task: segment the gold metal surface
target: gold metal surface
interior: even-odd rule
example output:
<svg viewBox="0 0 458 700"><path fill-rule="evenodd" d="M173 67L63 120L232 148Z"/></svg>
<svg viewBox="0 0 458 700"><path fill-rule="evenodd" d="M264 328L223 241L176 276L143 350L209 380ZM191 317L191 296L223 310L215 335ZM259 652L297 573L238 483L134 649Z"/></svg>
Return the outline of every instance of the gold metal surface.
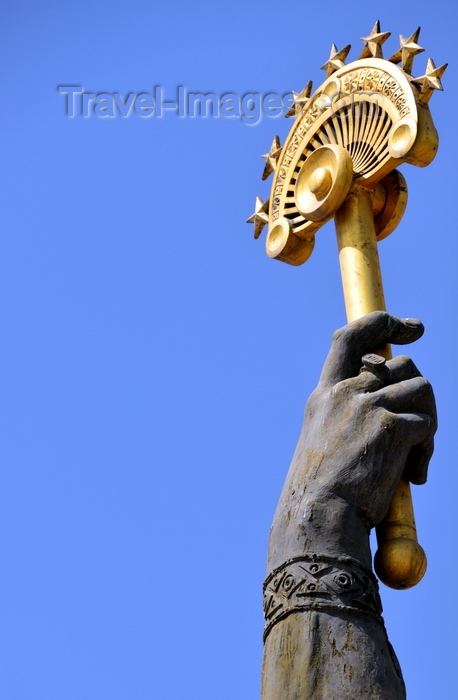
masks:
<svg viewBox="0 0 458 700"><path fill-rule="evenodd" d="M335 221L347 320L351 322L375 310L385 310L385 304L379 260L373 214L373 203L369 192L361 187L355 186L335 215ZM406 479L401 479L396 487L389 511L384 520L376 529L379 548L375 556L374 565L378 577L388 586L398 589L404 589L416 585L422 578L426 570L426 555L418 543L410 487ZM388 359L392 358L391 349L388 345L374 350Z"/></svg>
<svg viewBox="0 0 458 700"><path fill-rule="evenodd" d="M385 304L376 238L371 197L369 192L361 187L355 186L335 215L335 221L346 312L348 323L376 310L385 310Z"/></svg>
<svg viewBox="0 0 458 700"><path fill-rule="evenodd" d="M296 104L297 110L294 125L281 150L268 170L273 173L269 226L273 226L277 218L285 217L291 220L291 234L308 240L320 227L300 213L294 194L294 188L299 171L310 156L323 145L338 145L346 149L352 158L354 177L369 189L375 188L380 180L405 161L422 166L432 161L437 151L438 139L427 105L419 103L420 90L415 87L400 68L387 60L372 58L357 61L339 69L324 82L313 95Z"/></svg>
<svg viewBox="0 0 458 700"><path fill-rule="evenodd" d="M413 83L421 88L419 101L423 104L427 104L435 90L443 90L442 84L440 80L446 69L449 64L444 64L436 69L433 59L429 58L428 61L425 75L412 80Z"/></svg>
<svg viewBox="0 0 458 700"><path fill-rule="evenodd" d="M351 156L347 150L340 146L332 144L328 146L324 146L313 152L303 165L297 177L294 194L297 207L303 216L314 222L322 223L332 217L337 209L343 202L349 191L352 184L353 172Z"/></svg>
<svg viewBox="0 0 458 700"><path fill-rule="evenodd" d="M410 74L412 70L413 62L415 56L424 51L424 48L423 48L417 44L420 32L420 26L413 33L410 37L406 38L400 34L400 49L388 60L394 63L401 63L404 72Z"/></svg>
<svg viewBox="0 0 458 700"><path fill-rule="evenodd" d="M407 589L417 584L423 577L426 571L427 563L426 554L418 542L411 494L410 483L401 477L393 495L389 512L376 530L377 534L378 549L374 559L374 567L379 578L388 586L399 589Z"/></svg>
<svg viewBox="0 0 458 700"><path fill-rule="evenodd" d="M351 45L348 45L338 51L336 44L332 44L329 60L320 68L327 71L327 78L333 73L343 67L347 56L351 48Z"/></svg>
<svg viewBox="0 0 458 700"><path fill-rule="evenodd" d="M313 85L313 81L309 81L302 91L299 93L292 91L294 103L284 116L289 117L296 116L302 112L305 108L309 101L309 100Z"/></svg>
<svg viewBox="0 0 458 700"><path fill-rule="evenodd" d="M381 45L388 39L392 32L380 32L380 22L377 20L369 36L361 39L365 44L364 48L360 56L360 59L372 57L379 58L383 58Z"/></svg>
<svg viewBox="0 0 458 700"><path fill-rule="evenodd" d="M404 177L395 169L405 162L422 167L432 162L438 150L438 135L433 123L428 104L434 91L442 89L441 78L448 64L436 68L432 59L428 59L425 75L412 77L414 57L425 50L418 43L420 27L407 38L400 35L400 48L387 60L383 59L382 46L391 33L382 31L377 21L370 34L363 38L364 46L360 59L345 66L350 45L340 50L333 44L329 60L322 66L328 77L313 94L311 81L299 94L294 93L294 104L286 116L295 116L294 124L281 150L275 139L267 156L263 177L273 174L270 199L265 202L257 198L255 214L247 221L254 223L256 238L268 221L266 250L269 257L293 265L300 265L309 258L313 250L315 234L329 219L335 217L345 301L348 321L385 307L376 241L387 237L401 220L407 204L407 188ZM377 532L379 548L375 558L376 571L382 581L393 588L405 588L417 584L426 570L426 556L417 541L409 484L402 478L394 495L391 509ZM378 351L391 358L389 347Z"/></svg>
<svg viewBox="0 0 458 700"><path fill-rule="evenodd" d="M260 197L256 197L255 208L255 212L247 219L247 223L254 223L254 238L257 239L260 235L264 226L269 222L268 209L269 211L269 200L263 201Z"/></svg>
<svg viewBox="0 0 458 700"><path fill-rule="evenodd" d="M407 184L404 177L400 171L394 170L387 176L380 181L372 194L372 198L374 211L374 223L376 236L378 241L382 240L390 235L396 228L403 216L407 205L408 195Z"/></svg>
<svg viewBox="0 0 458 700"><path fill-rule="evenodd" d="M270 228L266 241L266 251L269 257L282 261L295 266L303 264L310 256L313 251L314 245L314 238L307 240L294 235L291 230L291 225L289 221L285 216L276 221L274 226Z"/></svg>
<svg viewBox="0 0 458 700"><path fill-rule="evenodd" d="M274 138L270 148L269 152L261 157L266 161L266 163L262 177L264 181L270 174L275 171L276 165L281 152L281 148L280 141L278 136L274 136Z"/></svg>

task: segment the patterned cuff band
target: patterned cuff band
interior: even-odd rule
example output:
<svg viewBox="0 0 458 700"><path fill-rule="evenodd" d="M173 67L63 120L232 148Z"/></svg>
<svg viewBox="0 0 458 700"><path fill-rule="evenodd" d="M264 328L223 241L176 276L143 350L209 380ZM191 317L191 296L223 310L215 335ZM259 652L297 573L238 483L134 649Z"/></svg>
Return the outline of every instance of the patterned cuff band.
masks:
<svg viewBox="0 0 458 700"><path fill-rule="evenodd" d="M264 584L264 601L263 605L266 622L264 633L264 641L272 628L278 621L295 612L312 611L323 611L336 614L367 614L383 623L381 616L382 608L377 581L373 573L351 558L332 558L316 554L290 559L272 572L267 578Z"/></svg>

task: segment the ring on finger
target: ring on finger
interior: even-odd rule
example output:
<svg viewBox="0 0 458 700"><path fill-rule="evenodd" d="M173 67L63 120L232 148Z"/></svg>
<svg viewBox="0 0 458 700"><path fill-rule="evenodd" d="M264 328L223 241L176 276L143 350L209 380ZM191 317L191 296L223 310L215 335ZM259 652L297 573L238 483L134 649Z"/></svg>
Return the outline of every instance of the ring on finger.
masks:
<svg viewBox="0 0 458 700"><path fill-rule="evenodd" d="M368 371L375 375L379 379L384 383L388 380L389 376L389 370L386 364L386 359L378 354L372 353L367 353L362 358L362 363L363 365L359 373Z"/></svg>

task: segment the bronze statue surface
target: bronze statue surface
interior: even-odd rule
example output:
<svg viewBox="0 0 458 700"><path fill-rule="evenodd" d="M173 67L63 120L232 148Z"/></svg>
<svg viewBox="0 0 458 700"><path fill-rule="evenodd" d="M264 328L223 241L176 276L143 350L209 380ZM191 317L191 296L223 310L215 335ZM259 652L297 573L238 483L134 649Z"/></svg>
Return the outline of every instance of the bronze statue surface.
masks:
<svg viewBox="0 0 458 700"><path fill-rule="evenodd" d="M384 312L375 312L336 331L318 386L307 402L302 432L284 485L271 530L268 555L268 575L264 588L264 608L266 620L262 691L263 700L316 700L320 698L398 700L405 698L405 689L400 669L385 630L377 582L372 572L369 533L386 515L395 488L402 474L417 485L425 482L437 424L434 397L430 384L422 376L410 359L402 355L386 362L378 355L368 354L373 348L388 342L400 344L413 342L423 334L422 323L412 319L398 319Z"/></svg>

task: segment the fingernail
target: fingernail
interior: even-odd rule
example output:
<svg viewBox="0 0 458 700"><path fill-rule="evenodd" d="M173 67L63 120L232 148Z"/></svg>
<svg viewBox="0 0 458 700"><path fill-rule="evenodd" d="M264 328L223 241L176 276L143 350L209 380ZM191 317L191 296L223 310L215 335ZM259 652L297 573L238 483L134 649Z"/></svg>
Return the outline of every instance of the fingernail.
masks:
<svg viewBox="0 0 458 700"><path fill-rule="evenodd" d="M418 319L414 318L402 318L401 321L407 326L414 328L418 328L418 327L422 326L422 322Z"/></svg>

